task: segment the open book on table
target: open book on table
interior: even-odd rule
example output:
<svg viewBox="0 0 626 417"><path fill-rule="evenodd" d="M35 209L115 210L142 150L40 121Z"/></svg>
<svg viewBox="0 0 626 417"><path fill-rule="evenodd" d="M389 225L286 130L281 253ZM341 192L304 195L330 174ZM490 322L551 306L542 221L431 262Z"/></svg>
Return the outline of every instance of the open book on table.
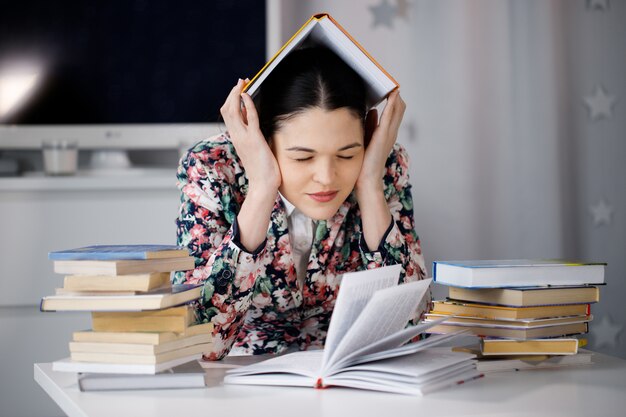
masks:
<svg viewBox="0 0 626 417"><path fill-rule="evenodd" d="M306 386L320 388L331 386L340 386L408 394L421 394L482 376L476 369L474 355L463 352L452 352L450 348L433 348L455 337L461 333L432 336L413 343L406 343L435 324L429 323L406 327L429 288L431 279L397 285L401 266L395 266L344 274L331 320L324 349L292 353L251 365L229 370L223 382L231 384Z"/></svg>

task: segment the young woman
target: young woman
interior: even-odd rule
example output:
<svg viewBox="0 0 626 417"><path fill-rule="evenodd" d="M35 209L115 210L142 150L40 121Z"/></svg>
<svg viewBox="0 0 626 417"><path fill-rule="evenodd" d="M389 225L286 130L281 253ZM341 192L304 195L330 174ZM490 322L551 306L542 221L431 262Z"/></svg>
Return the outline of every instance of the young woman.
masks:
<svg viewBox="0 0 626 417"><path fill-rule="evenodd" d="M395 142L406 105L396 90L390 94L379 122L375 109L366 114L365 87L361 78L330 50L322 48L296 50L283 60L264 82L255 103L250 96L242 92L244 81L240 80L230 92L221 110L228 132L196 144L181 161L178 176L182 204L177 222L178 244L187 247L196 260L196 269L176 274L174 283L203 283L203 296L197 306L200 321L214 323L214 346L204 357L213 360L220 359L231 351L250 354L279 353L291 347L303 349L323 346L342 273L396 264L403 265L401 282L424 279L426 270L414 224L406 151ZM416 314L418 318L428 306L424 303Z"/></svg>

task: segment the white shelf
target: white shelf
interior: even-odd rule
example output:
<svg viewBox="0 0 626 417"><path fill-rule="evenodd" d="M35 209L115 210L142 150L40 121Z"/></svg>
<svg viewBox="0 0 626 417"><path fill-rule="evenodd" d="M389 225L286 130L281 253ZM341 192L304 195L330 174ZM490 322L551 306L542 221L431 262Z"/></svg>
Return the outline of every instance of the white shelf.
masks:
<svg viewBox="0 0 626 417"><path fill-rule="evenodd" d="M57 191L105 190L154 189L176 189L176 169L133 168L126 170L80 171L74 176L47 176L41 172L28 173L20 177L14 177L0 178L0 192Z"/></svg>

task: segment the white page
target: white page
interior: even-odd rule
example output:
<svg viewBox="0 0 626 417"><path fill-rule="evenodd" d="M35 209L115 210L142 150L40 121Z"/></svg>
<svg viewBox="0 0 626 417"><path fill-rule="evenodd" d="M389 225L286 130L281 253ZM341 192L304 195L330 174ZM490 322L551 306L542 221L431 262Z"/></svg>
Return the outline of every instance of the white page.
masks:
<svg viewBox="0 0 626 417"><path fill-rule="evenodd" d="M462 331L432 336L426 339L413 343L411 343L395 348L364 355L356 356L350 361L349 365L357 364L401 356L408 355L427 349L451 340L460 336L468 335L468 331Z"/></svg>
<svg viewBox="0 0 626 417"><path fill-rule="evenodd" d="M255 364L238 368L228 370L227 375L235 377L236 376L270 373L291 373L305 376L316 379L320 371L323 354L323 350L314 350L308 351L296 352L266 360ZM231 377L229 380L233 380Z"/></svg>
<svg viewBox="0 0 626 417"><path fill-rule="evenodd" d="M323 366L332 355L335 349L363 310L376 291L386 288L392 287L397 285L402 266L400 264L386 267L344 274L341 283L336 302L333 311L325 344Z"/></svg>
<svg viewBox="0 0 626 417"><path fill-rule="evenodd" d="M457 352L453 351L449 348L431 348L415 353L408 355L355 365L344 369L339 374L348 373L352 371L364 371L385 373L408 376L417 380L427 380L432 377L437 377L439 373L457 365L462 364L473 363L474 354L463 352Z"/></svg>
<svg viewBox="0 0 626 417"><path fill-rule="evenodd" d="M432 280L426 280L416 281L377 291L364 308L361 313L334 350L325 355L323 374L333 369L333 364L339 361L352 352L360 348L371 344L403 329L414 313L421 300L426 293Z"/></svg>
<svg viewBox="0 0 626 417"><path fill-rule="evenodd" d="M452 352L448 349L432 349L409 356L406 356L363 365L348 369L325 379L327 385L342 386L416 395L420 395L425 392L451 385L478 377L480 373L476 371L473 359L473 355L460 352Z"/></svg>

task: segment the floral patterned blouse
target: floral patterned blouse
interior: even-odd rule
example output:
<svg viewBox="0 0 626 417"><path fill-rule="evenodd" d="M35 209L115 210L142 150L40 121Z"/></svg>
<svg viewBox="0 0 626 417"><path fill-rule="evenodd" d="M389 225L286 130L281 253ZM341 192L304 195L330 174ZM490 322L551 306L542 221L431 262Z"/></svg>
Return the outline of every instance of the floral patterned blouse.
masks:
<svg viewBox="0 0 626 417"><path fill-rule="evenodd" d="M413 206L408 171L408 156L400 144L395 145L387 161L384 176L384 191L393 219L377 251L370 251L362 237L360 212L355 196L351 194L331 219L317 222L304 285L298 285L289 236L285 206L277 192L265 243L252 253L246 252L239 243L236 217L246 196L248 184L243 168L228 135L224 133L197 143L182 159L177 173L178 185L182 192L180 212L177 221L177 243L187 248L196 261L194 270L177 272L173 277L174 283L203 283L202 298L195 304L199 321L214 323L214 341L212 350L204 355L211 360L221 359L233 349L239 353L252 354L279 353L294 346L300 349L323 346L343 273L396 264L402 264L401 282L423 279L427 275L418 237L414 229ZM423 315L430 301L426 299L418 309L416 319Z"/></svg>

